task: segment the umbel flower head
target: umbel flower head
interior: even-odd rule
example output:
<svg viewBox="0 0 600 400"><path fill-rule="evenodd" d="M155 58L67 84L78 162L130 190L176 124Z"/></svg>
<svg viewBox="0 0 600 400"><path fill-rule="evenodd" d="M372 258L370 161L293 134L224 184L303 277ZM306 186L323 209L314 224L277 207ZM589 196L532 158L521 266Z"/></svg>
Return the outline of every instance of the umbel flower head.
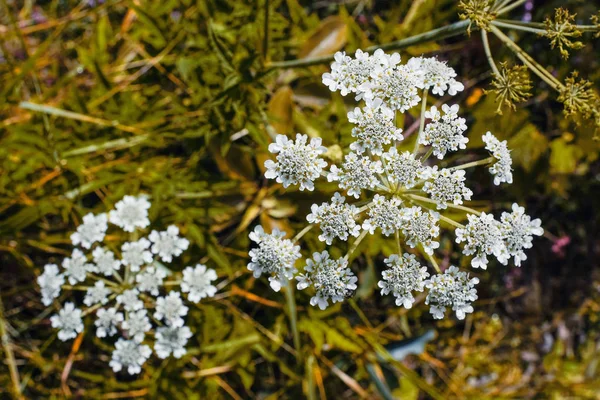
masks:
<svg viewBox="0 0 600 400"><path fill-rule="evenodd" d="M298 282L297 287L300 291L313 285L316 293L310 300L310 304L314 306L318 305L320 309L324 310L328 305L329 299L334 303L343 301L347 297L357 288L357 278L348 267L348 263L346 258L336 259L331 259L328 253L325 251L321 253L314 253L313 258L306 261L306 265L304 269L304 274L300 274L296 278Z"/></svg>
<svg viewBox="0 0 600 400"><path fill-rule="evenodd" d="M50 319L52 327L59 329L58 338L63 341L73 339L83 332L85 317L93 320L92 326L98 338L109 338L116 345L109 364L115 372L125 370L130 374L137 374L154 351L159 358L173 357L179 358L186 354L186 344L192 336L191 330L184 325L184 318L188 312L185 297L192 303L198 303L201 299L214 296L217 290L212 284L218 277L215 271L200 264L184 269L182 276L167 269L170 262L188 248L189 241L179 236L179 228L170 225L166 231L152 231L149 236L123 243L121 247L120 259L102 244L109 229L108 222L136 236L142 234L140 230L149 226L148 211L151 205L146 196L126 196L107 214L87 214L71 238L73 245L80 245L86 252L76 247L70 256L62 261L62 271L57 264L48 264L37 280L41 290L42 302L48 306L60 297L68 300ZM77 285L77 289L85 289L80 309L75 303L75 297L70 296L71 285ZM151 322L151 317L161 325L156 327ZM111 248L118 248L111 239Z"/></svg>
<svg viewBox="0 0 600 400"><path fill-rule="evenodd" d="M256 243L259 247L250 251L251 262L247 266L249 270L253 272L254 277L258 278L264 273L271 275L269 278L270 284L274 291L279 291L282 286L287 286L289 280L293 278L296 271L295 266L296 260L300 258L300 246L296 246L288 239L284 239L285 233L275 229L268 235L261 226L257 226L254 231L250 233L250 239Z"/></svg>
<svg viewBox="0 0 600 400"><path fill-rule="evenodd" d="M550 41L552 48L558 47L562 57L567 60L569 56L569 49L577 50L583 48L583 43L579 41L573 41L573 39L583 36L581 32L574 23L575 15L571 15L568 10L561 8L556 8L554 18L547 17L544 23L547 31L542 35L547 37Z"/></svg>
<svg viewBox="0 0 600 400"><path fill-rule="evenodd" d="M329 173L316 172L310 177L311 191L321 176L338 185L330 201L313 203L306 218L308 223L293 239L287 240L279 230L267 235L259 225L249 237L260 246L250 250L251 261L248 266L258 278L263 272L271 275L269 279L285 283L297 273L295 263L301 256L299 242L308 231L315 230L324 248L307 259L296 278L298 289L312 292L310 303L323 309L352 295L357 285L357 278L349 262L350 256L368 235L381 235L380 240L391 240L398 252L384 259L380 286L382 295L393 295L397 305L409 308L415 303L414 293L426 292L426 301L434 318L442 318L450 307L460 320L473 310L472 302L477 299L475 284L479 281L453 266L442 272L436 260L436 253L443 236L454 235L444 242L462 244L462 255L469 258L472 268L487 268L493 258L505 265L512 259L518 267L526 257L525 250L531 247L533 236L542 234L541 222L528 216L520 206L514 205L512 213L502 213L500 221L493 215L473 209L469 204L475 193L469 188L470 168L487 166L495 184L512 183L512 159L506 141L500 141L489 132L480 132L488 155L479 160L461 160L460 150L465 150L469 141L466 120L461 117L458 104L430 105L429 95L454 96L464 89L453 69L444 62L434 58L415 57L403 64L398 54L388 55L378 50L373 55L358 50L354 58L344 53L336 53L331 73L323 74L323 84L344 96L350 94L363 103L351 109L347 117L354 126L350 136L355 140L344 150L339 143L327 143L345 155L331 158ZM491 1L463 1L461 6L483 29L495 17L490 12ZM410 139L403 137L395 115L411 111L417 104L421 110L418 132ZM273 150L277 160L266 163L285 171L298 170L296 158L287 161L280 153L281 143L294 143L278 138ZM341 258L332 258L329 247L338 247L347 253ZM297 179L283 182L284 188L303 183ZM430 262L422 264L418 256L423 256ZM310 150L304 150L303 157L308 157ZM272 285L278 291L281 284Z"/></svg>

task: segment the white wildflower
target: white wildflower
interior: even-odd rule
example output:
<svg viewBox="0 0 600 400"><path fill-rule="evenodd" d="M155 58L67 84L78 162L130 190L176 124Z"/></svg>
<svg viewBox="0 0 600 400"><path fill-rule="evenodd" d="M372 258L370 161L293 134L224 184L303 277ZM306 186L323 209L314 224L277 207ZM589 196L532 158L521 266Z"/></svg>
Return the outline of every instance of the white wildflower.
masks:
<svg viewBox="0 0 600 400"><path fill-rule="evenodd" d="M360 197L362 189L373 189L379 184L379 180L377 174L383 173L383 169L381 161L377 160L375 161L366 156L359 156L355 153L349 153L345 158L341 168L339 168L335 165L331 165L331 172L328 173L327 178L329 182L335 181L339 181L339 187L347 190L348 195L353 196L358 199Z"/></svg>
<svg viewBox="0 0 600 400"><path fill-rule="evenodd" d="M89 307L93 305L100 304L105 305L108 301L108 296L112 293L111 289L106 287L104 281L97 280L94 286L88 289L84 298L83 303Z"/></svg>
<svg viewBox="0 0 600 400"><path fill-rule="evenodd" d="M123 313L117 312L116 308L112 307L107 309L102 308L98 310L96 314L97 318L94 324L97 327L96 332L96 337L102 338L115 335L117 332L117 328L119 324L123 323L124 319Z"/></svg>
<svg viewBox="0 0 600 400"><path fill-rule="evenodd" d="M106 276L111 276L114 272L119 270L121 264L121 260L116 260L114 253L101 247L96 247L92 254L95 266L93 268L92 272L100 273Z"/></svg>
<svg viewBox="0 0 600 400"><path fill-rule="evenodd" d="M252 272L254 277L258 278L264 273L272 275L269 277L270 285L275 291L279 291L282 286L286 286L288 281L292 278L297 271L295 267L295 261L301 257L300 250L300 246L295 245L288 239L284 239L285 233L275 229L269 234L265 233L262 226L258 226L249 234L250 239L259 246L249 251L249 255L251 260L247 267Z"/></svg>
<svg viewBox="0 0 600 400"><path fill-rule="evenodd" d="M141 309L137 311L128 312L127 318L122 324L123 329L126 331L129 338L139 343L143 341L146 333L152 329L152 326L148 317L146 309Z"/></svg>
<svg viewBox="0 0 600 400"><path fill-rule="evenodd" d="M103 213L96 216L91 213L89 213L83 217L83 223L77 227L76 232L71 235L71 240L74 246L75 245L81 244L81 246L88 249L96 242L100 242L104 239L108 226L107 224L108 220L107 215Z"/></svg>
<svg viewBox="0 0 600 400"><path fill-rule="evenodd" d="M218 278L215 270L206 268L206 265L198 264L194 267L186 267L183 271L183 278L181 284L181 289L183 293L188 293L188 300L195 303L206 297L213 297L218 289L210 283Z"/></svg>
<svg viewBox="0 0 600 400"><path fill-rule="evenodd" d="M153 259L153 255L149 249L151 244L145 237L135 242L127 242L122 245L122 263L127 266L129 266L131 271L135 272L139 271L141 266L152 263Z"/></svg>
<svg viewBox="0 0 600 400"><path fill-rule="evenodd" d="M384 169L390 181L397 184L401 187L408 189L412 188L417 184L418 180L427 179L430 177L429 170L431 169L425 167L411 152L407 151L400 153L398 152L396 147L391 147L388 152L383 153L382 158L384 161Z"/></svg>
<svg viewBox="0 0 600 400"><path fill-rule="evenodd" d="M298 281L297 287L300 291L312 285L316 291L315 296L311 298L310 303L312 306L318 305L323 310L327 308L329 299L334 303L343 301L347 297L357 288L357 278L348 267L347 258L341 258L336 260L330 259L327 250L320 253L317 252L313 254L313 259L308 259L307 264L304 269L304 273L296 277Z"/></svg>
<svg viewBox="0 0 600 400"><path fill-rule="evenodd" d="M88 271L93 271L94 267L93 265L88 263L85 255L78 249L74 249L70 258L65 258L62 263L62 266L65 270L64 275L68 280L71 285L84 281L86 277Z"/></svg>
<svg viewBox="0 0 600 400"><path fill-rule="evenodd" d="M126 311L134 311L142 309L144 307L144 303L139 298L139 291L136 289L130 289L126 290L121 294L116 297L117 304L122 304Z"/></svg>
<svg viewBox="0 0 600 400"><path fill-rule="evenodd" d="M446 62L437 60L436 58L413 57L407 63L407 65L415 70L420 70L424 72L423 76L422 76L424 88L431 89L431 93L441 96L447 91L449 95L454 96L459 92L464 90L464 85L456 80L455 79L457 75L453 68L447 66Z"/></svg>
<svg viewBox="0 0 600 400"><path fill-rule="evenodd" d="M467 313L473 313L473 308L471 303L477 299L477 294L475 286L480 280L476 278L469 279L469 275L465 272L460 271L456 266L451 266L442 274L438 274L433 276L426 282L426 286L429 290L425 303L430 305L430 311L435 319L442 319L446 311L446 307L451 307L458 319L463 320Z"/></svg>
<svg viewBox="0 0 600 400"><path fill-rule="evenodd" d="M411 248L415 248L420 243L423 247L424 251L428 254L432 255L434 250L439 247L439 242L432 240L439 236L439 227L437 224L439 220L439 213L432 211L424 211L421 207L416 206L408 208L401 209L404 222L402 227L402 231L405 237L406 242Z"/></svg>
<svg viewBox="0 0 600 400"><path fill-rule="evenodd" d="M137 374L141 372L141 366L145 363L152 353L152 351L150 347L131 340L127 340L120 338L115 344L115 349L112 354L112 358L109 364L112 368L114 372L119 372L123 367L127 368L128 373L131 375Z"/></svg>
<svg viewBox="0 0 600 400"><path fill-rule="evenodd" d="M423 87L422 78L420 71L414 71L405 65L399 65L394 68L377 67L372 74L374 79L369 83L362 86L365 91L365 98L370 99L378 98L382 99L385 104L394 111L405 112L419 103L421 100L417 90Z"/></svg>
<svg viewBox="0 0 600 400"><path fill-rule="evenodd" d="M269 144L269 151L274 154L277 154L276 161L270 160L265 161L266 172L265 177L269 179L275 179L286 188L291 185L300 184L299 188L302 192L305 188L310 191L314 190L314 185L313 181L320 177L322 171L328 164L319 156L326 152L327 148L322 145L322 138L312 138L308 144L308 135L297 134L295 141L289 139L284 135L277 135L275 143Z"/></svg>
<svg viewBox="0 0 600 400"><path fill-rule="evenodd" d="M403 140L402 129L396 128L395 123L395 113L390 109L384 105L382 99L368 100L362 109L357 107L352 111L348 113L348 121L356 125L352 130L352 136L358 139L350 145L350 149L362 154L367 150L376 155L381 155L383 151L383 145L387 145L395 141L399 141Z"/></svg>
<svg viewBox="0 0 600 400"><path fill-rule="evenodd" d="M192 337L192 331L186 326L181 327L158 327L156 334L156 341L154 349L158 357L162 359L166 358L171 354L178 359L187 353L185 347L188 341L188 339Z"/></svg>
<svg viewBox="0 0 600 400"><path fill-rule="evenodd" d="M154 314L154 318L165 321L169 326L178 327L183 326L184 322L182 317L187 315L188 307L184 306L179 292L172 291L166 296L157 298L156 303L156 310Z"/></svg>
<svg viewBox="0 0 600 400"><path fill-rule="evenodd" d="M447 209L447 203L452 203L456 205L463 204L463 200L470 200L473 192L465 186L465 170L458 170L452 171L448 169L437 170L437 166L434 166L431 170L431 180L426 181L423 187L423 191L429 194L432 200L436 200L438 209Z"/></svg>
<svg viewBox="0 0 600 400"><path fill-rule="evenodd" d="M83 331L84 327L82 319L82 311L76 308L73 302L66 302L63 308L59 311L58 315L54 315L50 318L51 324L53 328L59 328L58 337L61 341L66 341L74 338Z"/></svg>
<svg viewBox="0 0 600 400"><path fill-rule="evenodd" d="M152 253L158 254L162 261L170 263L174 257L181 255L183 251L187 250L189 243L187 239L179 237L179 228L171 224L166 231L158 232L154 230L150 234L148 238L153 244L151 248Z"/></svg>
<svg viewBox="0 0 600 400"><path fill-rule="evenodd" d="M513 257L516 266L520 266L522 261L528 258L522 249L530 249L532 246L533 235L542 236L544 231L541 227L541 220L537 219L531 220L531 217L525 213L525 209L514 202L512 206L512 213L503 212L501 218L502 227L501 228L505 244L510 257Z"/></svg>
<svg viewBox="0 0 600 400"><path fill-rule="evenodd" d="M402 214L400 208L402 202L400 199L396 198L387 199L383 196L376 194L369 206L368 214L369 218L364 221L362 225L362 229L369 231L370 234L373 234L376 228L380 228L385 236L388 236L399 230L402 224Z"/></svg>
<svg viewBox="0 0 600 400"><path fill-rule="evenodd" d="M159 288L163 283L164 278L167 276L166 272L153 266L149 266L140 273L136 274L137 289L142 292L149 292L151 295L156 296L159 294Z"/></svg>
<svg viewBox="0 0 600 400"><path fill-rule="evenodd" d="M503 181L510 184L513 182L512 169L512 161L510 151L507 146L507 140L499 141L491 132L487 132L482 138L482 139L486 145L485 148L492 153L493 157L497 160L490 168L490 172L494 177L494 185L500 185Z"/></svg>
<svg viewBox="0 0 600 400"><path fill-rule="evenodd" d="M334 238L337 237L345 242L350 234L356 238L360 232L360 226L355 220L358 210L355 206L345 203L345 198L336 192L332 198L330 203L323 203L319 206L314 203L311 208L311 213L306 217L309 223L319 223L322 231L319 240L324 241L330 246Z"/></svg>
<svg viewBox="0 0 600 400"><path fill-rule="evenodd" d="M322 81L332 91L340 91L341 95L345 96L350 93L358 93L360 99L361 86L368 82L372 74L377 67L388 67L396 64L400 61L400 57L397 53L391 56L386 55L382 50L377 50L372 56L360 49L355 52L355 58L351 58L343 52L337 52L334 56L335 61L331 66L331 73L327 73L323 74Z"/></svg>
<svg viewBox="0 0 600 400"><path fill-rule="evenodd" d="M466 143L470 140L462 135L467 129L465 118L458 117L459 105L449 106L445 104L442 106L443 116L441 115L436 106L432 106L430 110L425 112L425 117L431 119L431 122L427 124L420 138L420 144L427 145L431 145L433 149L433 155L439 159L443 159L447 152L466 148Z"/></svg>
<svg viewBox="0 0 600 400"><path fill-rule="evenodd" d="M384 260L389 269L382 272L383 280L379 281L378 285L381 289L381 294L384 295L391 293L396 297L396 306L403 306L410 310L415 300L412 291L422 292L424 289L425 281L429 275L427 271L427 267L422 266L417 260L415 255L404 253L402 257L394 254Z"/></svg>
<svg viewBox="0 0 600 400"><path fill-rule="evenodd" d="M475 268L487 269L488 260L487 255L494 255L502 264L506 264L509 257L506 247L504 243L500 223L494 219L493 215L482 212L479 216L470 214L468 216L469 223L463 228L457 228L455 231L457 243L465 242L463 253L465 255L475 255L470 264Z"/></svg>
<svg viewBox="0 0 600 400"><path fill-rule="evenodd" d="M47 264L44 268L44 273L37 278L37 282L40 287L42 296L42 302L45 306L49 306L55 298L59 296L62 286L65 282L64 276L60 274L58 266L54 264Z"/></svg>
<svg viewBox="0 0 600 400"><path fill-rule="evenodd" d="M150 225L150 222L148 218L148 210L151 205L146 196L142 195L137 197L131 196L126 196L120 201L116 203L114 210L110 211L109 216L109 221L114 224L120 227L127 232L132 232L139 228L143 229Z"/></svg>

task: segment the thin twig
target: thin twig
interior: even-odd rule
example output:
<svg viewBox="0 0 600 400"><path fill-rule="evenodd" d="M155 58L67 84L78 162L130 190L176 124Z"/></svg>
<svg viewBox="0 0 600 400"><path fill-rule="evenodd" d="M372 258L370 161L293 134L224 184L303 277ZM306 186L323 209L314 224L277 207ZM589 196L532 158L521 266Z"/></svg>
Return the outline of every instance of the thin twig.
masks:
<svg viewBox="0 0 600 400"><path fill-rule="evenodd" d="M6 321L4 315L4 308L1 296L1 290L0 292L0 336L3 348L6 355L6 362L8 365L12 386L13 395L15 399L22 399L22 394L19 374L12 348L12 343L6 327Z"/></svg>
<svg viewBox="0 0 600 400"><path fill-rule="evenodd" d="M467 20L458 21L446 26L442 27L393 42L371 46L364 51L368 52L372 52L378 49L386 51L393 50L398 50L435 40L439 40L464 34L467 30L471 22L468 18ZM277 62L273 62L268 65L269 69L306 67L310 66L330 63L333 59L333 55L319 57L299 59Z"/></svg>

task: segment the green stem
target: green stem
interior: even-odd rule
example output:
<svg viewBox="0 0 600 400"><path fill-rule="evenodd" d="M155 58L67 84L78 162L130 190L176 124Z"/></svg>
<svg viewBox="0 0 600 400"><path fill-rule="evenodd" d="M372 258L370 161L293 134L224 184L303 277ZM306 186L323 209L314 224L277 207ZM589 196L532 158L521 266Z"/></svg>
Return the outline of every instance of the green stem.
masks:
<svg viewBox="0 0 600 400"><path fill-rule="evenodd" d="M294 293L294 289L292 283L288 283L287 287L285 287L285 291L287 304L289 313L290 323L291 328L293 335L294 346L296 350L296 356L299 361L301 360L301 346L300 337L297 325L297 310L295 298Z"/></svg>
<svg viewBox="0 0 600 400"><path fill-rule="evenodd" d="M490 48L488 38L487 31L485 30L481 30L482 41L487 60L494 74L498 77L501 75L493 59Z"/></svg>
<svg viewBox="0 0 600 400"><path fill-rule="evenodd" d="M425 252L423 248L423 251L428 259L431 263L438 274L440 274L442 273L440 269L438 264L433 256Z"/></svg>
<svg viewBox="0 0 600 400"><path fill-rule="evenodd" d="M495 158L490 156L490 157L480 160L467 163L457 166L449 168L451 171L470 168L472 167L491 164L493 162L494 162Z"/></svg>
<svg viewBox="0 0 600 400"><path fill-rule="evenodd" d="M477 215L481 215L481 212L478 211L468 207L460 205L456 205L452 203L445 203L448 208L450 208L463 211ZM438 204L436 201L422 196L411 194L410 194L406 196L411 198L415 200L432 204ZM454 224L458 224L454 221L453 222Z"/></svg>
<svg viewBox="0 0 600 400"><path fill-rule="evenodd" d="M525 3L528 0L517 0L516 2L509 5L500 9L496 14L499 15L506 13L519 6Z"/></svg>
<svg viewBox="0 0 600 400"><path fill-rule="evenodd" d="M490 25L491 31L513 51L522 62L526 65L537 75L551 87L559 92L563 87L563 85L547 71L544 67L540 65L523 50L519 46L496 27L494 25Z"/></svg>
<svg viewBox="0 0 600 400"><path fill-rule="evenodd" d="M467 20L458 21L446 26L442 27L393 42L372 46L364 51L371 52L380 49L385 51L394 50L398 50L435 40L439 40L460 35L465 33L471 22L468 18ZM318 57L299 59L269 63L268 69L293 68L306 67L310 66L330 63L334 59L332 55Z"/></svg>
<svg viewBox="0 0 600 400"><path fill-rule="evenodd" d="M6 328L6 322L4 314L4 308L0 293L0 338L6 357L6 364L8 365L12 387L13 395L15 399L22 399L22 394L19 373L13 351L13 346L10 337Z"/></svg>
<svg viewBox="0 0 600 400"><path fill-rule="evenodd" d="M356 240L353 242L347 253L344 258L347 260L349 257L357 248L368 232L369 231L363 230Z"/></svg>
<svg viewBox="0 0 600 400"><path fill-rule="evenodd" d="M396 242L398 250L398 255L401 256L402 256L402 249L400 239L400 235L398 230L396 230L395 235Z"/></svg>
<svg viewBox="0 0 600 400"><path fill-rule="evenodd" d="M315 224L309 224L298 233L297 235L293 237L292 242L294 243L301 239L307 232L311 230L314 225Z"/></svg>
<svg viewBox="0 0 600 400"><path fill-rule="evenodd" d="M490 23L492 24L499 27L503 27L509 29L514 29L533 33L540 34L545 34L547 30L535 28L523 25L508 23L500 21L495 20Z"/></svg>
<svg viewBox="0 0 600 400"><path fill-rule="evenodd" d="M419 127L419 131L416 140L413 151L413 154L416 154L419 148L420 143L424 129L425 118L425 114L427 107L427 103L428 89L426 88L423 92L421 111Z"/></svg>

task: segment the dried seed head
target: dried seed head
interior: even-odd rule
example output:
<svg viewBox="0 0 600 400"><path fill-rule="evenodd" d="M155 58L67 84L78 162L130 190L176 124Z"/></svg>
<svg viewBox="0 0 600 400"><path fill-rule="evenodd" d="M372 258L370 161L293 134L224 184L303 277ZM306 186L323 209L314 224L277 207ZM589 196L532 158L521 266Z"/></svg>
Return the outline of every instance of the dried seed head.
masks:
<svg viewBox="0 0 600 400"><path fill-rule="evenodd" d="M499 65L500 74L495 74L494 79L490 85L494 88L488 91L494 93L496 97L495 102L498 103L497 114L502 114L502 108L505 106L516 111L516 103L520 103L532 96L530 89L532 88L527 67L523 65L516 65L508 68L508 62L504 62Z"/></svg>
<svg viewBox="0 0 600 400"><path fill-rule="evenodd" d="M546 32L542 35L550 39L551 46L553 49L557 46L562 56L565 60L569 57L569 53L568 49L572 49L576 50L580 49L584 46L582 42L572 40L579 37L583 34L582 33L573 22L576 14L571 15L566 9L560 8L556 8L554 18L547 17L544 23L546 27Z"/></svg>
<svg viewBox="0 0 600 400"><path fill-rule="evenodd" d="M462 19L469 19L470 23L467 32L470 36L471 30L471 26L473 23L480 29L489 31L489 24L496 18L496 14L490 10L494 2L491 0L461 0L458 6L460 11L459 16Z"/></svg>

